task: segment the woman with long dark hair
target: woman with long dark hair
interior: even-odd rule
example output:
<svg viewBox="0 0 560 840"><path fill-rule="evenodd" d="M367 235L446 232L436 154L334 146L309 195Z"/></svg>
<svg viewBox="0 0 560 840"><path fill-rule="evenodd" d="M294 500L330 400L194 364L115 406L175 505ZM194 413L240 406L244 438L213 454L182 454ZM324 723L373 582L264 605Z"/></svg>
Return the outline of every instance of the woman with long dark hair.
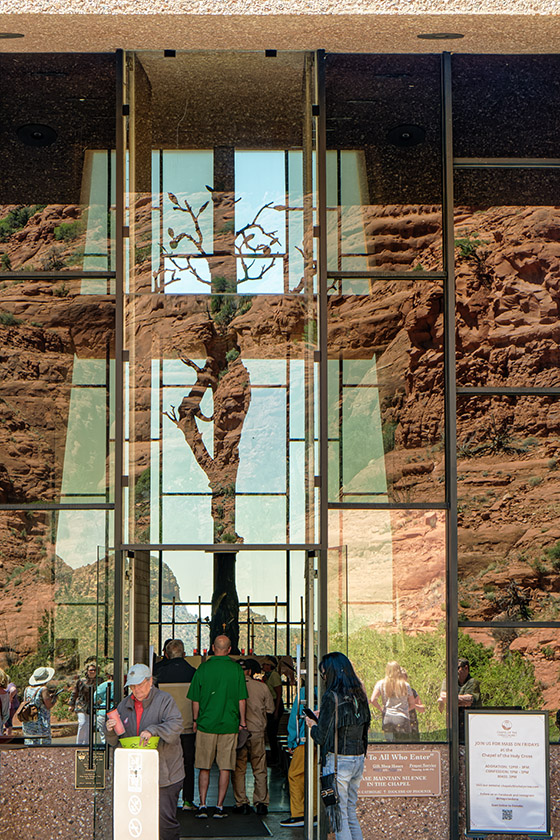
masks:
<svg viewBox="0 0 560 840"><path fill-rule="evenodd" d="M321 749L322 775L335 772L335 747L336 751L336 787L338 798L338 825L335 832L337 840L362 840L362 833L356 813L359 786L363 772L370 721L370 713L368 701L364 688L348 658L340 652L331 652L324 656L319 665L320 676L325 680L325 692L322 699L318 724L307 718L311 736Z"/></svg>

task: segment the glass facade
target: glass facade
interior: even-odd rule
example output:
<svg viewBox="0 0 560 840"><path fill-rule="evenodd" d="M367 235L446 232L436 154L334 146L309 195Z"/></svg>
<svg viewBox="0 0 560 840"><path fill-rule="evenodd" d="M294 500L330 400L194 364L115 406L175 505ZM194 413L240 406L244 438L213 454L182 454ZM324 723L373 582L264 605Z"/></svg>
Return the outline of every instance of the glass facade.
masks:
<svg viewBox="0 0 560 840"><path fill-rule="evenodd" d="M115 388L115 121L114 116L115 58L111 56L2 56L1 89L3 136L0 154L4 174L0 188L0 245L1 417L0 492L2 609L0 615L2 666L21 695L36 667L54 666L58 693L51 715L51 743L66 743L76 733L76 718L67 711L77 677L92 660L101 669L111 667L114 654L114 624Z"/></svg>
<svg viewBox="0 0 560 840"><path fill-rule="evenodd" d="M425 706L409 742L455 743L460 727L457 694L447 691L447 711L438 700L446 682L455 684L458 657L468 657L485 706L557 710L558 658L560 391L558 159L554 158L560 65L556 56L370 55L167 51L113 56L59 55L1 57L0 287L0 665L22 691L36 666L54 666L59 696L52 717L52 743L70 743L77 721L66 709L77 678L89 661L114 674L117 695L128 663L148 659L170 637L182 638L189 656L207 650L218 629L231 634L235 650L295 657L298 645L319 655L336 648L349 654L370 695L389 661L398 660ZM381 718L373 716L372 741L385 741Z"/></svg>

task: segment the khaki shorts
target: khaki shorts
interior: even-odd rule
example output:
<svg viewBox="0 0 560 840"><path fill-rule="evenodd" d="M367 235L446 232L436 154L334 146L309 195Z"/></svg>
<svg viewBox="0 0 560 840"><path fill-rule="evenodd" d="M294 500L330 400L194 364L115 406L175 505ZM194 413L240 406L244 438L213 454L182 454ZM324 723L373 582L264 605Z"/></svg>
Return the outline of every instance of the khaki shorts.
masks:
<svg viewBox="0 0 560 840"><path fill-rule="evenodd" d="M236 751L238 737L238 733L216 734L203 732L197 729L196 739L195 768L200 769L210 770L215 760L220 770L235 770L237 756Z"/></svg>

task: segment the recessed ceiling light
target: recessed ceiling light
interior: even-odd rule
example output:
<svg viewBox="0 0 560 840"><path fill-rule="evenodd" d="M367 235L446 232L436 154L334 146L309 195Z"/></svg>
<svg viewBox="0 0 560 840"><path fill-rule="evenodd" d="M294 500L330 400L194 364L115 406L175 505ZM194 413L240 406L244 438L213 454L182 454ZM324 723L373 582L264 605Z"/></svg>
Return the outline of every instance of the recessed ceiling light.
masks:
<svg viewBox="0 0 560 840"><path fill-rule="evenodd" d="M410 124L402 124L393 128L387 132L387 141L398 148L410 148L425 142L426 130L421 126Z"/></svg>
<svg viewBox="0 0 560 840"><path fill-rule="evenodd" d="M464 35L460 33L455 33L437 32L435 33L423 33L416 36L420 39L431 40L449 40L460 39L464 38Z"/></svg>
<svg viewBox="0 0 560 840"><path fill-rule="evenodd" d="M47 125L35 124L27 124L18 128L16 132L19 140L29 146L42 147L52 145L56 140L58 135L54 129Z"/></svg>
<svg viewBox="0 0 560 840"><path fill-rule="evenodd" d="M23 38L24 34L17 33L1 32L0 33L0 39L10 39Z"/></svg>

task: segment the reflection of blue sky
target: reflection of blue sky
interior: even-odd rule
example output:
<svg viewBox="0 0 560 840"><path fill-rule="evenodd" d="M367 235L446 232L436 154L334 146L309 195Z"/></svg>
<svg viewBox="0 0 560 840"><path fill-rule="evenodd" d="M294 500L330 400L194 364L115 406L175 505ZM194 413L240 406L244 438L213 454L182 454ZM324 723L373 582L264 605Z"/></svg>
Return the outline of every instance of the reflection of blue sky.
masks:
<svg viewBox="0 0 560 840"><path fill-rule="evenodd" d="M95 359L79 359L75 356L74 361L68 415L61 488L61 503L83 504L105 502L107 498L107 452L107 424L112 421L107 415L107 369L105 360ZM75 568L97 560L97 546L105 546L105 511L60 511L57 522L56 552L66 563ZM111 363L111 379L113 376L113 363Z"/></svg>
<svg viewBox="0 0 560 840"><path fill-rule="evenodd" d="M261 601L272 602L277 595L280 600L286 600L286 553L279 551L241 551L237 554L236 567L237 590L241 609L245 607L248 596L252 602ZM209 552L201 552L167 551L162 554L163 562L167 564L176 577L180 592L180 600L196 605L199 594L203 601L211 601L213 586L213 554ZM298 621L300 617L300 599L304 592L304 569L305 557L303 552L291 552L290 557L290 608L292 612L292 620ZM272 619L274 614L274 608L259 608L258 612ZM203 618L210 613L209 607L203 607L202 612ZM163 611L170 621L170 607ZM197 609L191 605L190 611L198 615ZM285 618L285 608L281 613L281 617Z"/></svg>
<svg viewBox="0 0 560 840"><path fill-rule="evenodd" d="M169 544L213 544L213 531L211 513L211 501L210 496L183 496L169 497L163 499L164 507L162 542Z"/></svg>
<svg viewBox="0 0 560 840"><path fill-rule="evenodd" d="M245 421L239 448L240 461L237 480L237 492L286 492L286 394L284 389L253 389L249 408Z"/></svg>
<svg viewBox="0 0 560 840"><path fill-rule="evenodd" d="M76 568L96 562L99 556L105 555L106 533L106 518L113 515L104 510L60 510L57 519L56 555L71 567ZM94 498L79 500L85 504L98 500ZM75 502L74 498L62 498L61 502Z"/></svg>
<svg viewBox="0 0 560 840"><path fill-rule="evenodd" d="M371 494L377 502L386 500L387 486L381 412L377 382L377 366L375 357L371 359L344 360L342 364L342 391L339 380L339 361L328 361L329 447L329 498L338 500L341 480L345 494L352 493ZM340 434L342 435L343 455L343 474L341 479L339 473ZM355 498L345 495L344 501L366 500L363 495ZM340 404L343 411L340 417Z"/></svg>
<svg viewBox="0 0 560 840"><path fill-rule="evenodd" d="M181 600L193 602L197 602L199 594L203 600L211 601L213 586L213 554L199 551L188 552L184 551L167 551L162 553L163 562L167 564L175 576L179 586ZM209 608L203 608L203 616L209 613Z"/></svg>
<svg viewBox="0 0 560 840"><path fill-rule="evenodd" d="M273 204L258 215L258 223L268 232L273 233L280 241L273 248L273 252L280 253L285 252L285 211L274 210L274 206L286 206L285 167L285 156L283 151L235 151L235 187L237 203L236 208L236 231L251 223L266 204ZM259 233L255 231L256 236L253 244L260 244L265 241Z"/></svg>
<svg viewBox="0 0 560 840"><path fill-rule="evenodd" d="M106 271L114 269L115 251L114 247L109 251L110 240L114 241L115 231L114 213L109 214L108 199L108 187L109 171L113 176L110 184L111 206L115 205L115 153L97 150L85 151L82 185L81 203L87 208L84 214L86 221L86 228L84 246L83 269L87 271L99 270ZM107 294L107 280L103 279L98 280L86 278L81 281L81 294ZM79 252L76 253L77 266L79 261ZM108 165L111 157L111 169ZM108 219L110 227L108 231Z"/></svg>
<svg viewBox="0 0 560 840"><path fill-rule="evenodd" d="M306 519L305 502L305 463L304 459L305 441L290 442L290 508L289 512L290 542L295 543L305 543L305 523Z"/></svg>
<svg viewBox="0 0 560 840"><path fill-rule="evenodd" d="M284 293L284 263L282 258L268 259L257 249L261 245L270 245L270 239L264 233L273 234L279 241L271 246L272 255L289 253L288 277L290 288L297 286L303 274L303 258L297 249L302 247L303 233L302 191L303 187L302 155L300 151L267 150L249 151L235 151L235 230L239 231L256 220L263 230L251 228L251 241L243 243L241 235L236 239L237 250L249 255L256 251L258 258L247 257L244 267L238 259L238 290L239 294ZM198 279L197 274L204 281L211 280L208 261L193 242L183 239L174 250L170 248L170 228L174 234L187 233L197 239L198 235L194 221L188 213L178 209L168 197L169 193L174 194L182 207L188 202L194 213L198 214L202 206L209 202L197 219L203 239L201 248L206 255L213 254L213 209L210 192L205 187L213 185L213 154L211 150L166 150L161 154L154 151L152 161L152 190L156 199L160 193L160 178L163 186L162 199L162 218L155 202L152 217L153 248L152 255L156 267L160 257L160 221L162 225L164 250L171 254L187 253L196 257L191 271L185 258L176 257L174 266L169 256L165 258L166 280L170 281L172 270L176 271L176 279L166 287L172 294L210 294L210 287ZM286 230L286 210L280 209L287 205L296 210L290 211ZM259 280L263 268L268 269ZM160 173L160 161L164 169Z"/></svg>
<svg viewBox="0 0 560 840"><path fill-rule="evenodd" d="M266 543L272 544L285 542L286 536L286 500L284 496L261 496L257 495L252 497L238 496L236 502L236 531L244 537L245 542L253 544Z"/></svg>
<svg viewBox="0 0 560 840"><path fill-rule="evenodd" d="M213 212L211 194L205 187L213 185L213 152L209 150L194 150L184 151L170 150L163 153L163 171L162 175L163 193L163 217L164 245L169 246L168 228L172 228L175 233L185 232L196 238L195 225L187 212L174 209L174 205L168 197L169 192L174 194L183 208L187 200L196 215L207 201L208 205L198 218L198 224L203 236L203 246L206 251L212 253L213 225ZM153 193L159 195L159 155L156 151L153 155ZM184 240L178 246L177 251L194 252L193 246ZM155 239L159 239L159 231L154 231Z"/></svg>
<svg viewBox="0 0 560 840"><path fill-rule="evenodd" d="M237 588L241 609L248 596L253 600L273 601L276 594L280 600L286 600L286 585L285 552L260 552L250 551L238 553L236 562Z"/></svg>
<svg viewBox="0 0 560 840"><path fill-rule="evenodd" d="M249 372L251 385L286 385L286 362L282 359L243 359L243 363Z"/></svg>
<svg viewBox="0 0 560 840"><path fill-rule="evenodd" d="M379 392L376 386L377 380L376 359L370 360L346 360L343 364L343 383L348 385L343 390L342 426L344 451L343 478L345 489L376 494L387 494L387 488Z"/></svg>

